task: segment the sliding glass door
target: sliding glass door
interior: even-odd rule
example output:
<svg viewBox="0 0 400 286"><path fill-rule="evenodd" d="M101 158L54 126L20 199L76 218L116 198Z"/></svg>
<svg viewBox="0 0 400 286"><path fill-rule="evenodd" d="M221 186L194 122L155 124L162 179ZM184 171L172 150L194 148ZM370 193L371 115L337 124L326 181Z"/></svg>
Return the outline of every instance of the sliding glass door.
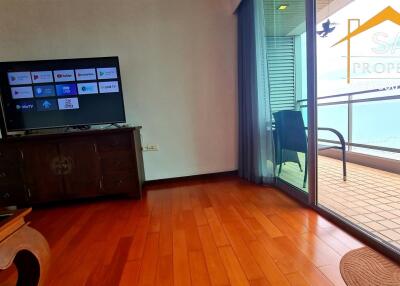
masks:
<svg viewBox="0 0 400 286"><path fill-rule="evenodd" d="M311 206L369 241L388 254L400 256L400 130L399 126L400 96L400 2L396 0L324 0L284 1L264 0L265 28L268 92L271 105L275 154L275 174L277 186L306 201Z"/></svg>
<svg viewBox="0 0 400 286"><path fill-rule="evenodd" d="M317 77L318 133L319 150L318 155L318 196L317 205L333 214L346 223L358 229L374 240L400 253L400 130L399 126L400 96L400 36L399 32L400 14L400 2L388 0L345 0L343 1L317 1L317 53L318 73Z"/></svg>
<svg viewBox="0 0 400 286"><path fill-rule="evenodd" d="M275 146L276 175L279 186L284 186L292 191L307 195L308 189L307 159L308 155L307 138L307 108L306 104L307 100L307 46L305 17L305 1L282 1L264 0L265 22L265 36L267 63L267 76L271 106L273 118Z"/></svg>

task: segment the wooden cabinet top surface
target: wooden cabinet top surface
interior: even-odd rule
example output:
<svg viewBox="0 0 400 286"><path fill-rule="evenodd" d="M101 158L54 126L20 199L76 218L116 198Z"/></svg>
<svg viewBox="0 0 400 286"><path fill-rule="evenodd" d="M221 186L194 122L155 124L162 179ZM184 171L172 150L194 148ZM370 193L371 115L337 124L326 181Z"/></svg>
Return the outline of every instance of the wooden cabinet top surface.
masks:
<svg viewBox="0 0 400 286"><path fill-rule="evenodd" d="M17 136L10 136L5 139L1 139L0 143L1 142L5 142L3 143L9 142L32 141L44 140L53 139L57 139L67 137L93 136L102 135L109 135L115 133L119 133L132 132L135 130L139 130L143 127L139 126L135 126L133 127L110 128L108 129L93 129L76 131L64 132L55 133L41 134L36 134Z"/></svg>

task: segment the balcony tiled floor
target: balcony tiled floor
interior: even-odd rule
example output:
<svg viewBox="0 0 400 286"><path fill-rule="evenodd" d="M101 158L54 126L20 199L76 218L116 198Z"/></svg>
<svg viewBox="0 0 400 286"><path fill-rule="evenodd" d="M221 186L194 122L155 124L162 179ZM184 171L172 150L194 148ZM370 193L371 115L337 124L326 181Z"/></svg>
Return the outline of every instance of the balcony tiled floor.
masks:
<svg viewBox="0 0 400 286"><path fill-rule="evenodd" d="M351 163L348 163L348 175L346 183L342 179L342 168L341 161L329 158L323 156L319 156L319 203L367 230L379 238L390 243L400 249L400 175L371 168Z"/></svg>
<svg viewBox="0 0 400 286"><path fill-rule="evenodd" d="M318 160L319 198L319 204L333 211L359 226L367 230L380 239L390 243L400 249L400 175L371 168L351 163L347 163L348 173L346 182L343 181L342 172L342 165L341 161L322 156L319 156ZM302 188L303 177L304 173L300 172L297 164L291 163L286 163L283 167L280 178L307 192L307 188ZM304 165L304 155L298 154L303 167Z"/></svg>

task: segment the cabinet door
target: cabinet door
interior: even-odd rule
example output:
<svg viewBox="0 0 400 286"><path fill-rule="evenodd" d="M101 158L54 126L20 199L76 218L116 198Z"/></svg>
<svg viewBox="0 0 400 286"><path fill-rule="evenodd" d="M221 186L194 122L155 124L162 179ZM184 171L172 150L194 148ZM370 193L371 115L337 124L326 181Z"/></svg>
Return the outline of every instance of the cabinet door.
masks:
<svg viewBox="0 0 400 286"><path fill-rule="evenodd" d="M26 204L28 196L24 183L22 170L21 165L22 159L22 153L16 147L8 146L0 143L0 207L8 206L13 205L22 205Z"/></svg>
<svg viewBox="0 0 400 286"><path fill-rule="evenodd" d="M94 140L84 137L78 138L66 141L59 144L60 152L60 160L64 162L66 167L64 170L64 174L65 192L67 197L72 198L95 196L99 194L100 184L100 167L99 157L97 151L97 147Z"/></svg>
<svg viewBox="0 0 400 286"><path fill-rule="evenodd" d="M102 187L101 192L107 194L119 194L126 193L136 198L140 198L138 187L138 178L136 169L135 158L133 152L129 151L116 151L114 152L103 152L101 155L102 183Z"/></svg>
<svg viewBox="0 0 400 286"><path fill-rule="evenodd" d="M54 143L36 143L29 143L25 144L20 148L23 153L24 171L24 175L26 183L27 191L29 194L29 198L32 203L53 201L63 199L64 196L63 191L63 179L62 174L60 174L55 170L54 165L59 156L58 145Z"/></svg>

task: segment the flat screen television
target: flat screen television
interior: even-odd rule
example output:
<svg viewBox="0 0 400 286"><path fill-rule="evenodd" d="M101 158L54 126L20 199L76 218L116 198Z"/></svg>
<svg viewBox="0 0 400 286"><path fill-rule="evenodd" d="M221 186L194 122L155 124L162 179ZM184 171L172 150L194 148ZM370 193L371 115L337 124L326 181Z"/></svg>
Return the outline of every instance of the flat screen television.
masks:
<svg viewBox="0 0 400 286"><path fill-rule="evenodd" d="M122 123L126 122L118 57L104 57L102 58L93 58L50 60L15 62L6 62L0 63L0 87L2 108L6 132L23 131L37 129L101 124Z"/></svg>

